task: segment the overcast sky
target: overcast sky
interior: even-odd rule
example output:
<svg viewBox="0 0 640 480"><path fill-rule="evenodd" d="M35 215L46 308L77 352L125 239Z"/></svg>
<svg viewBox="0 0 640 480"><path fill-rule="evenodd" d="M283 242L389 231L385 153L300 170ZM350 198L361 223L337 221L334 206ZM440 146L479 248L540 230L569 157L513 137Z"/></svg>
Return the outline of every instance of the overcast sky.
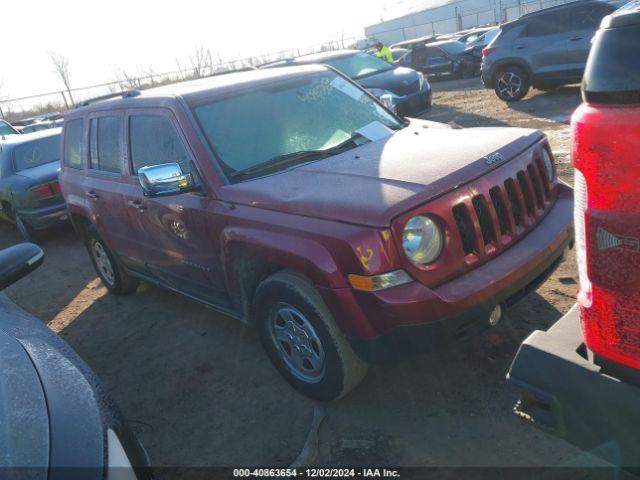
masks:
<svg viewBox="0 0 640 480"><path fill-rule="evenodd" d="M184 0L94 0L16 1L4 0L2 7L2 32L3 44L0 98L12 98L63 89L62 84L54 72L48 52L55 52L68 57L72 88L116 80L120 69L135 74L151 65L156 73L175 70L177 58L185 65L197 46L202 46L225 58L243 57L291 48L311 46L334 38L363 36L364 26L396 16L417 5L427 5L434 0L268 0L258 1L236 0L210 1Z"/></svg>

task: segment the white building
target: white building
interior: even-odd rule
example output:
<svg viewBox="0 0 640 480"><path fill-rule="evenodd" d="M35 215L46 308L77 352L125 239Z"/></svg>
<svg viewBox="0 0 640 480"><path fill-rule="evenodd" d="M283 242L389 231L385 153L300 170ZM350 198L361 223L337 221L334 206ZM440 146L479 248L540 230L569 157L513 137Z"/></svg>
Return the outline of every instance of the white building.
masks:
<svg viewBox="0 0 640 480"><path fill-rule="evenodd" d="M452 0L446 4L410 13L403 16L372 25L365 28L365 37L375 39L387 44L429 35L451 33L461 30L487 24L493 25L501 22L514 20L523 14L567 2L570 0Z"/></svg>

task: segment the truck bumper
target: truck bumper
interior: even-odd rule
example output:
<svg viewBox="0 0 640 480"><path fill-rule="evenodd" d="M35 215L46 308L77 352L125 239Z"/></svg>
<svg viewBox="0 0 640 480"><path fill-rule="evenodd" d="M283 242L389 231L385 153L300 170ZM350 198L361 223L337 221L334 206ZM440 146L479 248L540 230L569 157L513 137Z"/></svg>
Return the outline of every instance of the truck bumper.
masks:
<svg viewBox="0 0 640 480"><path fill-rule="evenodd" d="M536 228L511 248L482 266L433 289L416 282L371 293L345 289L321 292L334 317L349 325L368 326L369 335L363 335L365 328L345 330L346 335L357 354L367 362L377 363L398 359L409 354L431 351L447 345L452 341L477 333L489 327L489 316L497 305L509 306L544 282L563 258L564 254L573 243L573 201L571 188L563 187L554 206Z"/></svg>
<svg viewBox="0 0 640 480"><path fill-rule="evenodd" d="M507 375L508 380L522 390L521 399L516 407L516 412L524 418L585 450L605 459L616 466L631 468L640 467L640 387L603 373L601 367L595 364L583 342L577 305L546 332L534 331L522 344Z"/></svg>

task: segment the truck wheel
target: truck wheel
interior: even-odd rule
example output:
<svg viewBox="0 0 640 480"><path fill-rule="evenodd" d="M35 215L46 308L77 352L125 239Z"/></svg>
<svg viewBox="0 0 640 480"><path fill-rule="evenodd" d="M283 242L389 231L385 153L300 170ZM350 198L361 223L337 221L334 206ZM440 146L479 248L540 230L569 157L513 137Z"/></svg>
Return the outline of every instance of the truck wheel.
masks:
<svg viewBox="0 0 640 480"><path fill-rule="evenodd" d="M273 364L290 384L302 394L316 400L325 401L335 400L345 395L361 382L369 368L353 351L315 288L305 277L294 272L285 270L274 274L265 280L259 285L255 296L254 305L262 343Z"/></svg>
<svg viewBox="0 0 640 480"><path fill-rule="evenodd" d="M507 66L498 71L495 76L494 85L494 89L497 96L502 100L508 102L517 101L523 98L528 92L530 88L530 81L526 73L522 68L515 66Z"/></svg>
<svg viewBox="0 0 640 480"><path fill-rule="evenodd" d="M86 232L86 245L93 264L100 278L109 291L116 295L125 295L135 292L139 283L138 279L130 275L121 267L107 247L97 232L94 226L89 226Z"/></svg>

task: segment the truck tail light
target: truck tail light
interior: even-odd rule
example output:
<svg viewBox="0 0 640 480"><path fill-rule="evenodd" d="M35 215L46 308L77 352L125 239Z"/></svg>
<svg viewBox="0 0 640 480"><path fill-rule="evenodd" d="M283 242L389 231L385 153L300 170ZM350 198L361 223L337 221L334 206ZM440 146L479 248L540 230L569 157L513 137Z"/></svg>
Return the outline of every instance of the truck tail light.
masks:
<svg viewBox="0 0 640 480"><path fill-rule="evenodd" d="M484 58L488 56L489 54L495 50L495 47L486 47L482 49L482 57Z"/></svg>
<svg viewBox="0 0 640 480"><path fill-rule="evenodd" d="M587 347L600 357L633 368L640 369L640 295L636 286L640 283L640 192L637 187L638 170L637 159L637 139L640 135L640 106L626 107L582 104L573 114L571 124L573 165L576 169L574 203L576 246L580 285L578 297L583 336Z"/></svg>

